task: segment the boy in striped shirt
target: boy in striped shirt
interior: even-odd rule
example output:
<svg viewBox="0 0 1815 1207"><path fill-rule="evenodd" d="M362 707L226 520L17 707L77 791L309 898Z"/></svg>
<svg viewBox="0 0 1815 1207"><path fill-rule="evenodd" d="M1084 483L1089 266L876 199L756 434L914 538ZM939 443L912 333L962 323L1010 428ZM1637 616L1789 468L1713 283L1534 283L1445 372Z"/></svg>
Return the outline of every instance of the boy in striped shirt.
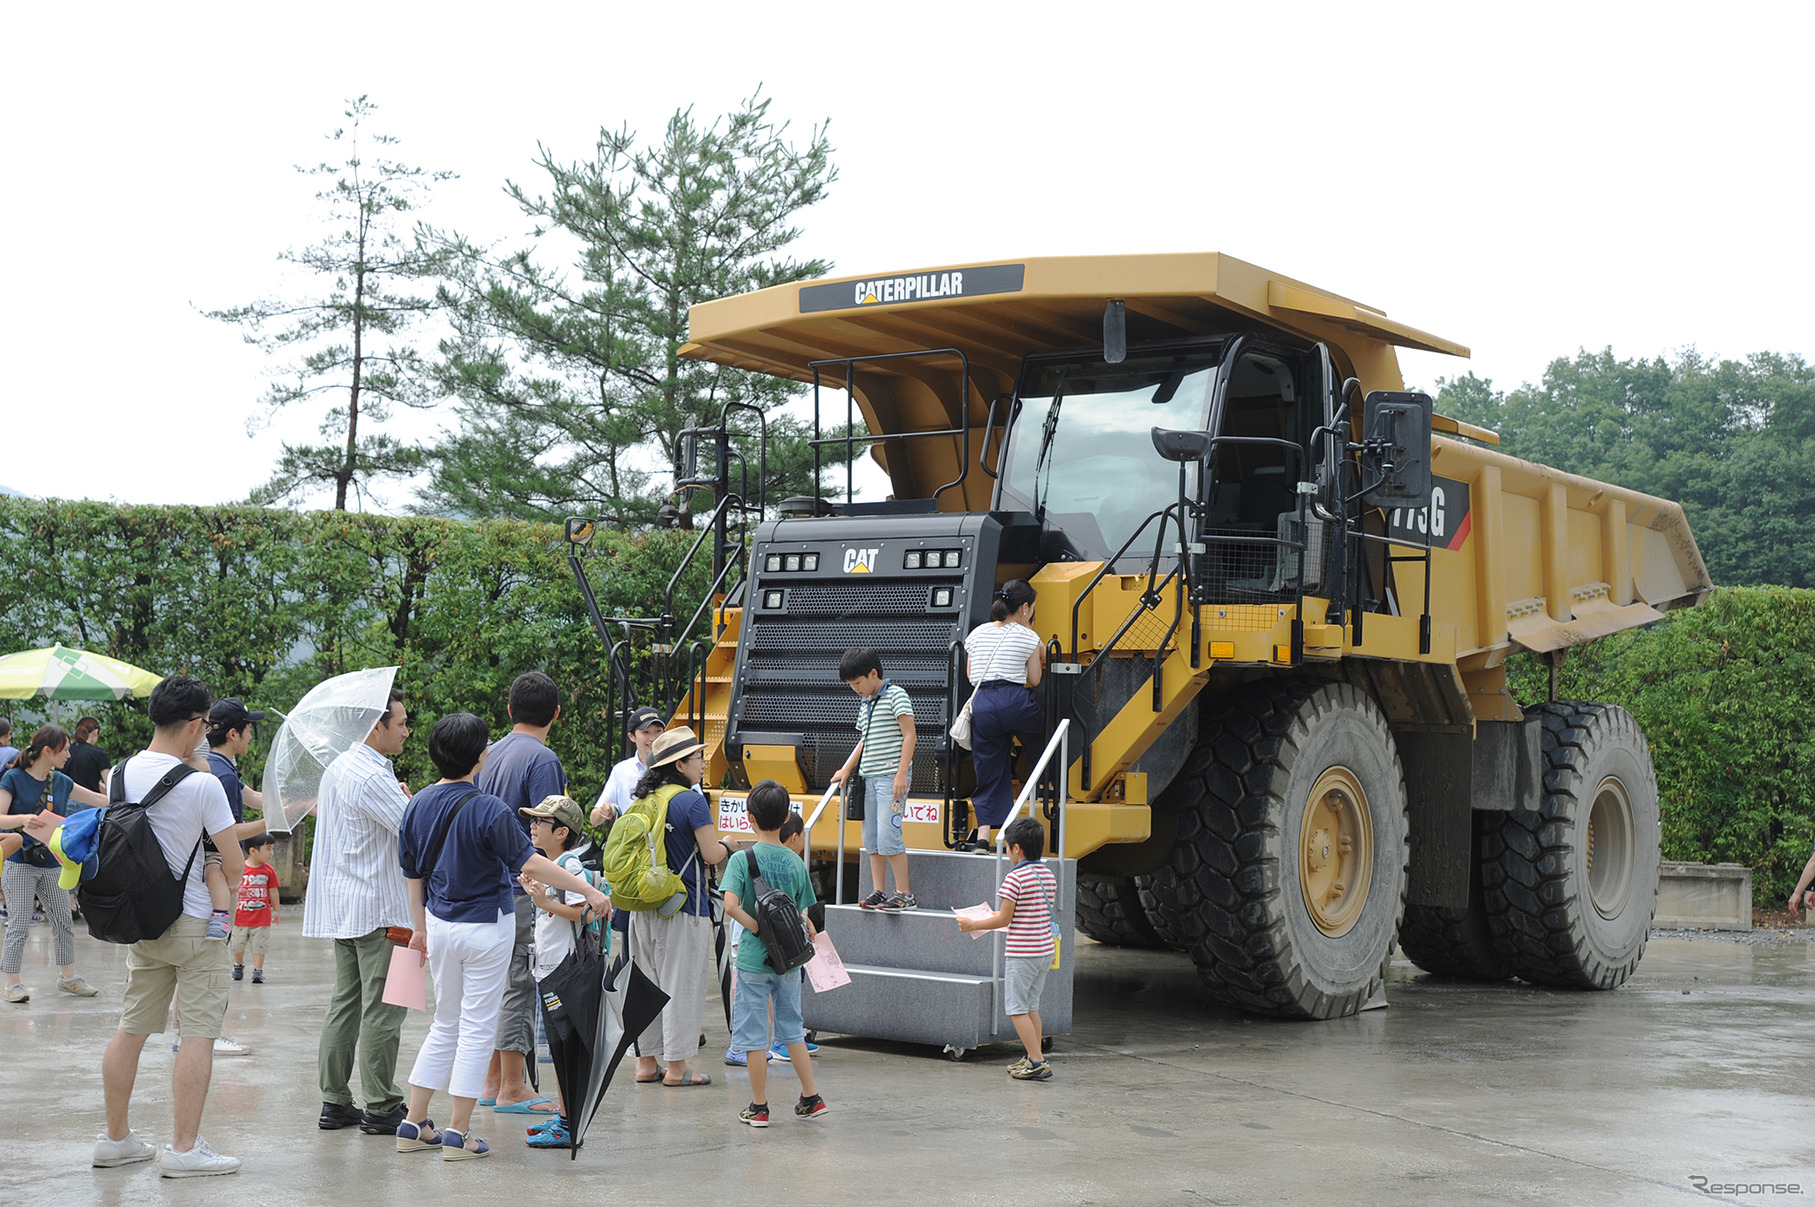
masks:
<svg viewBox="0 0 1815 1207"><path fill-rule="evenodd" d="M1039 1009L1043 989L1054 959L1057 936L1054 918L1058 891L1055 876L1042 862L1046 832L1037 820L1024 816L1010 825L1004 836L1009 856L1017 861L999 888L1000 908L984 919L958 918L960 930L967 932L1008 927L1005 956L1005 1006L1027 1055L1008 1068L1009 1076L1021 1080L1048 1080L1053 1072L1042 1056L1042 1024Z"/></svg>
<svg viewBox="0 0 1815 1207"><path fill-rule="evenodd" d="M880 660L872 649L849 649L840 660L839 675L861 699L856 724L860 739L847 761L830 779L833 784L842 783L856 770L864 777L866 798L862 826L863 844L870 851L873 891L858 904L864 909L896 913L918 907L909 885L909 864L902 827L916 744L915 718L907 692L883 676ZM884 892L885 872L892 872L896 891L892 895Z"/></svg>

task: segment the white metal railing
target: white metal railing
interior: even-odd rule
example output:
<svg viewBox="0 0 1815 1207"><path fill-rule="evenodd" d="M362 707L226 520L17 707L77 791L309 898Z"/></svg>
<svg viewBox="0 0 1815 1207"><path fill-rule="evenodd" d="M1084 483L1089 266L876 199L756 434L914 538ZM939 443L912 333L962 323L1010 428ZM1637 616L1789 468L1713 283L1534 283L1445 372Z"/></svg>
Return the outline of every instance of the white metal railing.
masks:
<svg viewBox="0 0 1815 1207"><path fill-rule="evenodd" d="M813 856L812 838L814 828L838 786L830 785L811 813L805 820L803 836L803 850L806 869L810 878ZM840 879L842 879L842 825L840 831Z"/></svg>
<svg viewBox="0 0 1815 1207"><path fill-rule="evenodd" d="M1055 823L1053 850L1062 869L1064 856L1063 838L1069 776L1068 735L1070 718L1061 720L1029 775L1013 807L998 829L995 846L996 880L1000 885L1006 851L1006 830L1026 807L1029 811L1040 780L1056 749L1059 754L1058 816ZM1007 932L1003 930L992 945L993 1017L999 1018L1004 1008L1003 964Z"/></svg>

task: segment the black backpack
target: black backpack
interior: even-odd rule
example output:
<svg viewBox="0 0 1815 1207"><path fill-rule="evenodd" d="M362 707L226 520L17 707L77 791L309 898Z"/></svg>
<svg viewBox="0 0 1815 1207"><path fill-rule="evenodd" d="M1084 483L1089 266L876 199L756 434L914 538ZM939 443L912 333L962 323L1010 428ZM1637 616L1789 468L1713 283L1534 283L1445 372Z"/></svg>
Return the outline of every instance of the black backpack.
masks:
<svg viewBox="0 0 1815 1207"><path fill-rule="evenodd" d="M763 878L753 850L745 850L745 854L755 896L754 907L746 910L760 924L756 934L767 950L770 965L780 974L807 964L816 954L813 941L808 935L799 907L787 893L769 886Z"/></svg>
<svg viewBox="0 0 1815 1207"><path fill-rule="evenodd" d="M148 810L191 774L197 769L182 763L168 771L140 802L125 802L125 762L112 774L107 811L101 819L96 837L97 870L78 885L77 895L90 935L105 942L128 944L161 937L182 914L186 882L202 844L199 836L181 875L173 876L158 838L150 826Z"/></svg>

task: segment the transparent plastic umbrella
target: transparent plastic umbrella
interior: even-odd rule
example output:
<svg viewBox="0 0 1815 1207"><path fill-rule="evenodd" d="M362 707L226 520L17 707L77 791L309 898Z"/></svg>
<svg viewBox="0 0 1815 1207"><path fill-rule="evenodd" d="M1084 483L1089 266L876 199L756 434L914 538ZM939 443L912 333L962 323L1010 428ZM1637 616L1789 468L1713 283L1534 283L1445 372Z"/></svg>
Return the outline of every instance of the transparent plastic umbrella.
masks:
<svg viewBox="0 0 1815 1207"><path fill-rule="evenodd" d="M265 820L269 830L286 834L314 809L323 772L335 758L364 740L387 710L390 691L398 668L391 666L347 673L327 680L313 688L289 712L274 739L262 786L266 797Z"/></svg>

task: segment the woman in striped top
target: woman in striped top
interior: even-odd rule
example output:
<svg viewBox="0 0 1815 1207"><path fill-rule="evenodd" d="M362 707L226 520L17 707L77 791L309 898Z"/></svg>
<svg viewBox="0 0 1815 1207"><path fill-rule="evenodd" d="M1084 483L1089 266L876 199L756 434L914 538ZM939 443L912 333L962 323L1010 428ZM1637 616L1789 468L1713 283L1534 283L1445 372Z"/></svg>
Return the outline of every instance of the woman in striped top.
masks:
<svg viewBox="0 0 1815 1207"><path fill-rule="evenodd" d="M975 687L972 704L973 763L977 782L973 803L977 826L972 836L978 850L989 850L990 831L1003 823L1012 808L1013 742L1018 738L1028 755L1040 750L1046 739L1045 717L1031 690L1040 683L1045 663L1045 646L1030 626L1035 611L1035 592L1027 582L1016 578L997 591L991 605L991 619L975 628L965 639L967 675Z"/></svg>

